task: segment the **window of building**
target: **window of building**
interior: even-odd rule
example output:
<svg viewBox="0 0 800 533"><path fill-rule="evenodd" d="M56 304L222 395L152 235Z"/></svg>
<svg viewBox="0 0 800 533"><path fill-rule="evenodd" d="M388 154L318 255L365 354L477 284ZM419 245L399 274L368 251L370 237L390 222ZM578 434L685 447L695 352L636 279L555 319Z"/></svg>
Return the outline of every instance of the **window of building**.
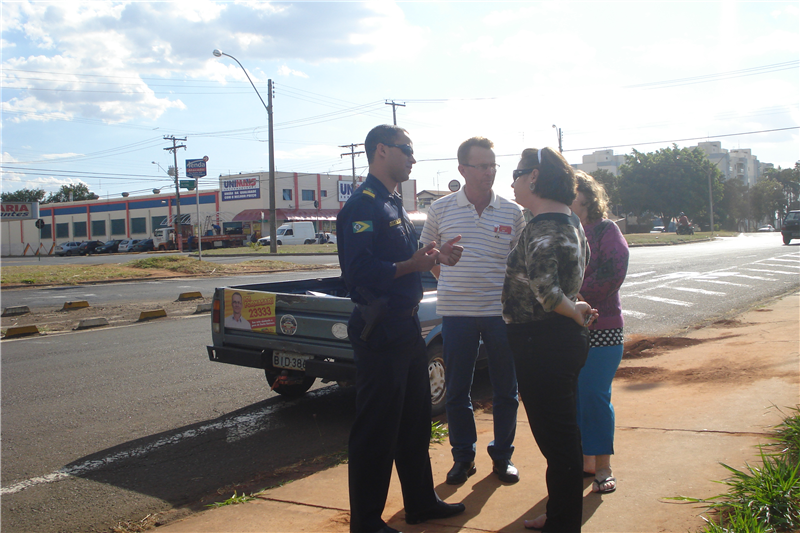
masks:
<svg viewBox="0 0 800 533"><path fill-rule="evenodd" d="M125 226L125 219L117 219L115 220L111 220L111 236L118 235L126 235ZM145 219L140 219L143 220Z"/></svg>
<svg viewBox="0 0 800 533"><path fill-rule="evenodd" d="M291 201L292 199L292 189L283 189L283 200L286 200Z"/></svg>
<svg viewBox="0 0 800 533"><path fill-rule="evenodd" d="M50 224L45 224L41 229L40 239L51 239L52 237L52 225Z"/></svg>
<svg viewBox="0 0 800 533"><path fill-rule="evenodd" d="M137 218L131 218L131 232L135 234L146 234L147 232L146 221L146 217L141 217Z"/></svg>
<svg viewBox="0 0 800 533"><path fill-rule="evenodd" d="M320 193L320 197L322 198L326 198L328 197L327 192L329 191L325 190L321 190Z"/></svg>
<svg viewBox="0 0 800 533"><path fill-rule="evenodd" d="M69 223L56 223L56 238L69 238Z"/></svg>
<svg viewBox="0 0 800 533"><path fill-rule="evenodd" d="M161 224L168 218L165 216L153 216L155 217L151 217L151 227L153 231L153 232L157 229L165 227Z"/></svg>
<svg viewBox="0 0 800 533"><path fill-rule="evenodd" d="M84 220L83 222L73 222L73 237L77 238L80 237L87 237L87 224Z"/></svg>
<svg viewBox="0 0 800 533"><path fill-rule="evenodd" d="M313 190L302 190L302 201L313 201L316 199L315 196L315 191Z"/></svg>
<svg viewBox="0 0 800 533"><path fill-rule="evenodd" d="M93 237L98 239L102 237L106 236L106 220L97 220L92 222L92 233Z"/></svg>

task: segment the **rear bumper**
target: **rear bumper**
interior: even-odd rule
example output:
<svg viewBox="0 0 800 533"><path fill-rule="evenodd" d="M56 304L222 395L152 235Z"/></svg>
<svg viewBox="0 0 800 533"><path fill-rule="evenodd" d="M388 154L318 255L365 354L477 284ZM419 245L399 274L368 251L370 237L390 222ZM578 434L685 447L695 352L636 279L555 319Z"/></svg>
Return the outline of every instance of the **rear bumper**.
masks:
<svg viewBox="0 0 800 533"><path fill-rule="evenodd" d="M248 350L235 348L215 346L207 346L208 357L211 361L253 368L266 369L273 369L271 361L271 351L265 350ZM355 379L355 363L315 359L311 359L306 362L305 375L320 378L324 381L351 381Z"/></svg>

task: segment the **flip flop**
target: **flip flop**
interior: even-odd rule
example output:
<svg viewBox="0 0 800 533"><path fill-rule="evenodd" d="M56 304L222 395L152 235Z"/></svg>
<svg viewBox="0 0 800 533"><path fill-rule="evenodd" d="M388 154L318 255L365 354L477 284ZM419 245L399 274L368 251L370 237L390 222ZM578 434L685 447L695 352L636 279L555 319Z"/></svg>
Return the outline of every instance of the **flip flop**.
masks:
<svg viewBox="0 0 800 533"><path fill-rule="evenodd" d="M615 492L616 488L616 480L613 476L609 476L602 479L603 480L595 478L593 482L597 485L598 490L593 492L600 494L607 494ZM609 483L613 483L613 487L601 491L601 486Z"/></svg>

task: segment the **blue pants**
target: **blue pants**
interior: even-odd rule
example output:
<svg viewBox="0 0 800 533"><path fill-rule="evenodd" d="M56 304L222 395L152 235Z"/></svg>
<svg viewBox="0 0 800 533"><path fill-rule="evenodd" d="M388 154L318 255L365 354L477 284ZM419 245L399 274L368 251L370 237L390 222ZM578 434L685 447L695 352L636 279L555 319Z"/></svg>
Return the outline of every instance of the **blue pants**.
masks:
<svg viewBox="0 0 800 533"><path fill-rule="evenodd" d="M356 367L356 417L349 437L348 466L351 518L350 529L352 533L372 533L380 530L385 524L381 517L384 510L394 463L400 480L406 513L419 513L428 509L440 501L435 492L429 453L431 430L431 396L426 349L418 317L388 318L376 326L366 342L359 339L365 324L357 308L350 317L348 332L354 351Z"/></svg>
<svg viewBox="0 0 800 533"><path fill-rule="evenodd" d="M583 455L614 455L614 439L615 415L611 399L612 380L621 361L623 353L623 344L613 346L591 347L587 360L579 375L578 386L578 393L577 416L582 438Z"/></svg>
<svg viewBox="0 0 800 533"><path fill-rule="evenodd" d="M494 439L489 445L488 452L493 460L509 460L513 453L517 418L518 402L517 382L512 352L509 346L505 322L500 316L484 317L464 317L444 316L442 324L442 330L446 387L446 407L450 442L455 462L471 462L475 458L477 437L470 391L472 386L475 364L478 354L479 342L482 338L488 354L490 379L493 389L493 405Z"/></svg>

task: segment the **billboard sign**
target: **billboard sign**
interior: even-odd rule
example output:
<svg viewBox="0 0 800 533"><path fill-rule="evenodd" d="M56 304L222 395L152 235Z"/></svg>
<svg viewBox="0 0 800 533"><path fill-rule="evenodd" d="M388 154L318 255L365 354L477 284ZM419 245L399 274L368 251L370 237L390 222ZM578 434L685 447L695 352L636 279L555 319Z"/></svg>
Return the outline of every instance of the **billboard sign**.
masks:
<svg viewBox="0 0 800 533"><path fill-rule="evenodd" d="M235 179L225 179L221 180L220 186L222 201L228 201L250 199L256 199L260 198L260 192L259 179L255 177Z"/></svg>
<svg viewBox="0 0 800 533"><path fill-rule="evenodd" d="M338 181L338 202L346 202L350 197L354 191L353 182L352 180L348 181ZM357 189L358 183L356 187Z"/></svg>
<svg viewBox="0 0 800 533"><path fill-rule="evenodd" d="M186 176L190 178L199 178L207 176L207 170L206 163L208 158L206 157L202 159L186 159Z"/></svg>
<svg viewBox="0 0 800 533"><path fill-rule="evenodd" d="M12 220L35 220L39 218L39 202L2 202L0 209L3 221Z"/></svg>

